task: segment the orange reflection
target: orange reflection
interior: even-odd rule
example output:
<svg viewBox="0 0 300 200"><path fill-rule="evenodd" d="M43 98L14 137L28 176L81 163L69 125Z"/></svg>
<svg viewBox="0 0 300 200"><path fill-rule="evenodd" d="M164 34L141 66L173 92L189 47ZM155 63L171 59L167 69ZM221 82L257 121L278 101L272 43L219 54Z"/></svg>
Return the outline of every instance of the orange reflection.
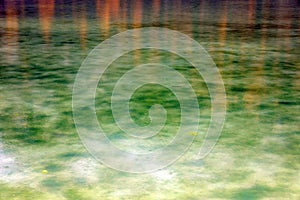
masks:
<svg viewBox="0 0 300 200"><path fill-rule="evenodd" d="M120 20L120 0L97 0L96 3L96 9L97 15L100 25L100 32L103 32L105 37L109 36L110 26L113 20Z"/></svg>
<svg viewBox="0 0 300 200"><path fill-rule="evenodd" d="M5 60L11 64L12 64L18 61L18 51L19 47L18 40L18 16L16 6L13 1L6 1L6 31L4 32L3 41L3 47L5 50Z"/></svg>
<svg viewBox="0 0 300 200"><path fill-rule="evenodd" d="M38 3L39 17L43 33L45 41L48 43L50 34L49 34L51 27L52 20L54 13L55 4L55 0L39 0Z"/></svg>
<svg viewBox="0 0 300 200"><path fill-rule="evenodd" d="M97 15L99 22L100 31L104 30L105 33L107 33L109 28L109 8L106 6L108 6L107 2L106 4L102 1L101 3L101 0L97 0L96 3L96 9ZM105 9L102 8L106 7L105 8Z"/></svg>
<svg viewBox="0 0 300 200"><path fill-rule="evenodd" d="M100 26L104 32L107 37L109 34L110 18L110 8L109 3L108 1L104 1L104 9L100 16L101 25L102 23L102 27Z"/></svg>
<svg viewBox="0 0 300 200"><path fill-rule="evenodd" d="M133 28L136 28L141 27L143 14L143 9L142 0L138 0L136 1L132 1L132 7L134 8L133 13Z"/></svg>
<svg viewBox="0 0 300 200"><path fill-rule="evenodd" d="M114 19L118 19L119 18L120 2L119 0L111 0L109 2L110 4L110 8L112 16Z"/></svg>

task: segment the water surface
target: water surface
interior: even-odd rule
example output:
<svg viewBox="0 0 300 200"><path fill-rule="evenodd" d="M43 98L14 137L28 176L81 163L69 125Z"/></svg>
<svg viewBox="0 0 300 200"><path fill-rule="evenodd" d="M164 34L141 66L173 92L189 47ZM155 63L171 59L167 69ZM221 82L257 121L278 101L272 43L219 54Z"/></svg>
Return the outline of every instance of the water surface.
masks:
<svg viewBox="0 0 300 200"><path fill-rule="evenodd" d="M5 0L0 2L0 152L0 199L279 199L299 199L300 161L299 149L300 31L300 4L297 0L283 1L252 0L246 1L179 1L156 0L150 1L97 0L91 1L55 0ZM201 110L201 115L199 136L186 154L173 165L157 172L148 174L131 174L117 171L104 166L93 158L80 142L72 116L72 89L76 74L82 62L91 50L104 40L118 33L129 29L143 27L163 27L182 32L200 43L208 52L214 60L220 71L225 85L227 98L227 114L222 135L212 152L203 160L194 159L209 124L211 104L208 92L204 81L185 60L165 52L138 50L121 57L112 65L103 78L104 89L97 90L96 107L98 119L112 141L120 148L142 151L154 150L169 142L180 121L179 106L175 96L165 88L146 86L141 88L131 97L132 116L136 123L142 125L149 123L147 111L154 101L164 105L168 112L168 120L165 128L159 136L151 142L135 147L130 143L124 143L124 137L114 122L110 108L110 99L100 97L110 93L116 80L127 70L153 57L162 63L170 64L188 78L196 92Z"/></svg>

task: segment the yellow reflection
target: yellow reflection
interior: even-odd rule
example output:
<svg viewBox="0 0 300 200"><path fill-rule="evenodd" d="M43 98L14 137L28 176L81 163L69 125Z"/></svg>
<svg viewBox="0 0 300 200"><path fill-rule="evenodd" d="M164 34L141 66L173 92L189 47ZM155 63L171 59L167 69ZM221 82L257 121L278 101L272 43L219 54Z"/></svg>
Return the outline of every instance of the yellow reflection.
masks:
<svg viewBox="0 0 300 200"><path fill-rule="evenodd" d="M18 51L19 47L18 40L18 16L16 6L13 1L6 1L6 29L3 36L3 48L5 49L5 53L4 57L7 62L11 64L12 64L18 61Z"/></svg>
<svg viewBox="0 0 300 200"><path fill-rule="evenodd" d="M49 39L51 26L52 20L54 13L55 4L55 0L39 0L38 3L39 17L43 33L46 43L49 43Z"/></svg>

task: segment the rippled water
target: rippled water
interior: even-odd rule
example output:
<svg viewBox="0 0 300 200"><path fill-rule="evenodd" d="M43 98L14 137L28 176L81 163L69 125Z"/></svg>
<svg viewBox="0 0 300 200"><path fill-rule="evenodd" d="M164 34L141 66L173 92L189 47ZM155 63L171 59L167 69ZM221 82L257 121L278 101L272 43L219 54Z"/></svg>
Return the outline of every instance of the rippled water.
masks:
<svg viewBox="0 0 300 200"><path fill-rule="evenodd" d="M164 0L143 1L101 0L87 1L41 0L37 1L25 0L13 1L5 0L0 2L0 149L0 199L279 199L299 199L300 181L299 121L300 59L300 2L295 0L285 1L194 1L170 1ZM149 121L147 111L153 103L161 103L168 111L168 122L159 137L148 143L133 146L120 131L114 122L110 107L110 99L100 97L110 93L116 80L127 70L154 57L162 63L170 64L188 78L195 89L201 111L199 136L185 155L172 165L157 172L146 174L132 174L110 169L94 159L83 146L76 131L72 115L72 89L76 74L82 62L91 50L104 40L118 33L129 29L152 26L168 28L186 34L201 44L213 58L220 71L225 85L227 98L227 115L221 137L212 152L203 161L194 158L202 141L210 119L210 99L204 81L185 60L165 52L138 50L118 59L103 76L104 88L97 90L96 103L97 118L108 133L108 137L116 146L129 150L146 151L158 148L169 142L180 121L179 106L175 96L165 88L147 86L140 88L132 97L131 105L133 118L137 124L146 125Z"/></svg>

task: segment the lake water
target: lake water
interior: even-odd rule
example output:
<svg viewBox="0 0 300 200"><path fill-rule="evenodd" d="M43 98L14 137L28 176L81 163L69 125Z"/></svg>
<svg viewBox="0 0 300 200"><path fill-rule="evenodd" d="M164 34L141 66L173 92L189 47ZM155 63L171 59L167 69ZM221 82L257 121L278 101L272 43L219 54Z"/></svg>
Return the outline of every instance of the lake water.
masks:
<svg viewBox="0 0 300 200"><path fill-rule="evenodd" d="M0 199L167 199L300 199L300 120L299 116L300 78L300 2L296 0L250 0L246 1L156 0L123 0L1 0L0 5L0 188ZM180 106L175 95L167 88L156 85L146 85L135 92L130 101L131 116L136 123L142 126L149 124L150 120L148 110L153 104L160 103L168 111L166 125L152 140L140 143L132 142L116 124L111 109L111 96L114 85L123 74L137 65L153 61L169 65L186 77L195 91L200 109L200 118L198 135L186 153L173 164L155 172L138 174L123 172L108 167L94 158L81 142L73 119L72 100L73 87L77 73L83 61L98 44L118 33L132 28L159 27L178 31L192 38L204 47L214 61L221 74L226 92L226 118L220 138L212 151L203 159L196 158L210 123L211 106L209 93L204 80L186 60L168 52L143 49L133 51L117 59L103 75L96 91L95 109L98 121L107 134L107 138L119 148L127 151L142 152L156 151L170 142L180 124ZM145 39L148 45L160 38L155 35ZM175 50L182 48L175 45ZM172 81L172 77L166 77Z"/></svg>

